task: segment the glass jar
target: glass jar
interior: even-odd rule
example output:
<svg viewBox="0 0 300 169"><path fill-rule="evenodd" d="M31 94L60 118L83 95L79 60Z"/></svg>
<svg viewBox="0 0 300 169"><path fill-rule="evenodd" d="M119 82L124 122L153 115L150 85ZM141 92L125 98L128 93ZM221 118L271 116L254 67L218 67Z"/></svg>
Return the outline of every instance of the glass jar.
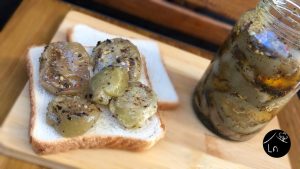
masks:
<svg viewBox="0 0 300 169"><path fill-rule="evenodd" d="M194 109L201 120L207 127L217 134L227 139L238 141L244 141L249 139L262 129L280 110L292 97L298 91L300 84L300 19L299 15L300 7L300 2L295 0L261 0L255 10L248 11L241 17L234 27L229 37L220 49L212 61L206 72L198 84L194 93L193 100Z"/></svg>

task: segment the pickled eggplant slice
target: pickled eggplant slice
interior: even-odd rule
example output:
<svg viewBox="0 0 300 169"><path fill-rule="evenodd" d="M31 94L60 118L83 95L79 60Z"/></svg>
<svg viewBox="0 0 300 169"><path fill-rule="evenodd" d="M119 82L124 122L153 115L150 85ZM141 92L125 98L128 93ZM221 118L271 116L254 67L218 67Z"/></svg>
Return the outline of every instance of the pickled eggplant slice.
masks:
<svg viewBox="0 0 300 169"><path fill-rule="evenodd" d="M40 72L39 77L41 85L49 92L56 95L74 95L78 94L83 93L87 91L90 77L89 64L89 56L85 49L81 44L74 42L56 42L50 44L45 47L45 49L40 58Z"/></svg>
<svg viewBox="0 0 300 169"><path fill-rule="evenodd" d="M130 82L128 88L122 96L115 98L112 99L109 105L109 108L111 112L115 115L122 125L123 125L127 128L132 128L141 127L146 121L148 119L152 116L157 112L157 98L155 93L148 87L139 82Z"/></svg>
<svg viewBox="0 0 300 169"><path fill-rule="evenodd" d="M78 96L56 96L49 104L47 110L48 110L46 115L47 119L47 123L55 128L62 136L67 137L72 137L84 134L88 130L93 126L99 117L100 111L95 105L90 103L86 100L81 98Z"/></svg>
<svg viewBox="0 0 300 169"><path fill-rule="evenodd" d="M92 78L91 83L92 95L93 93L92 101L98 104L100 104L107 105L112 97L116 97L120 96L124 93L128 86L129 77L128 73L126 69L122 67L107 67L102 70L102 71L98 73Z"/></svg>
<svg viewBox="0 0 300 169"><path fill-rule="evenodd" d="M116 39L107 40L102 42L98 42L97 46L93 49L92 58L93 56L93 69L94 73L100 72L100 71L106 67L111 65L114 66L120 66L126 68L129 74L129 79L133 81L137 81L140 77L141 73L141 57L137 47L128 40L123 39L119 38L114 38Z"/></svg>

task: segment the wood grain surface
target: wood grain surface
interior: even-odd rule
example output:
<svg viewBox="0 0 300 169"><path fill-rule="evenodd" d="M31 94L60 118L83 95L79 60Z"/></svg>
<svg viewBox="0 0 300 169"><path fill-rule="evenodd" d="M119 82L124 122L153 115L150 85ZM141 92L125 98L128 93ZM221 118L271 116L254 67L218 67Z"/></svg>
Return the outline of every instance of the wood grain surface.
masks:
<svg viewBox="0 0 300 169"><path fill-rule="evenodd" d="M70 8L67 4L62 5L62 4L56 1L52 1L46 5L44 5L45 2L41 0L25 0L18 8L11 19L0 33L0 68L1 66L0 77L1 81L0 86L0 121L2 121L6 115L23 88L28 78L27 79L25 56L28 47L34 44L41 44L49 42L63 18Z"/></svg>
<svg viewBox="0 0 300 169"><path fill-rule="evenodd" d="M2 121L8 113L27 80L25 69L24 55L29 45L34 44L48 43L55 32L64 15L71 9L79 10L102 19L108 20L112 23L117 24L158 40L163 41L180 48L194 53L200 56L204 56L211 59L212 55L208 52L188 45L138 28L94 13L86 10L63 3L51 0L23 0L23 2L5 27L0 33L0 81L0 121ZM283 129L288 132L292 140L292 148L289 155L294 169L300 169L300 132L299 130L300 114L299 100L295 97L283 111L279 116L280 124ZM0 155L0 168L21 168L45 168L12 158Z"/></svg>
<svg viewBox="0 0 300 169"><path fill-rule="evenodd" d="M162 140L153 148L149 151L138 153L133 153L125 151L111 150L106 149L98 150L81 150L44 156L38 156L33 152L28 139L28 125L30 108L29 103L28 86L25 87L5 121L1 129L0 136L0 140L3 140L1 152L40 164L52 167L101 168L133 168L137 165L142 168L196 168L199 166L206 168L256 168L265 169L279 167L282 169L287 169L291 168L287 156L280 159L275 159L266 155L262 147L261 143L264 136L268 131L274 128L280 128L276 118L261 132L251 140L244 142L230 142L217 137L209 131L199 122L194 113L191 106L191 96L195 86L207 67L210 61L193 54L171 46L164 43L158 42L163 59L168 72L178 93L181 105L175 110L162 112L163 119L167 127L167 131L166 138ZM57 41L66 40L66 31L76 24L83 23L95 28L101 31L122 36L147 39L147 37L106 22L91 17L77 12L69 12L52 40ZM95 166L99 158L107 162ZM235 154L239 154L238 158Z"/></svg>
<svg viewBox="0 0 300 169"><path fill-rule="evenodd" d="M49 42L66 13L70 10L70 6L56 1L28 0L24 0L0 33L0 69L1 67L0 76L0 125L4 119L27 81L26 64L24 57L27 51L27 48L33 44L41 44ZM22 169L43 169L44 167L7 157L0 154L0 168L7 169L15 168Z"/></svg>
<svg viewBox="0 0 300 169"><path fill-rule="evenodd" d="M300 169L300 127L299 129L300 121L300 101L298 97L294 95L294 97L282 110L279 114L278 116L281 128L289 134L291 141L291 148L289 154L290 159L293 169Z"/></svg>

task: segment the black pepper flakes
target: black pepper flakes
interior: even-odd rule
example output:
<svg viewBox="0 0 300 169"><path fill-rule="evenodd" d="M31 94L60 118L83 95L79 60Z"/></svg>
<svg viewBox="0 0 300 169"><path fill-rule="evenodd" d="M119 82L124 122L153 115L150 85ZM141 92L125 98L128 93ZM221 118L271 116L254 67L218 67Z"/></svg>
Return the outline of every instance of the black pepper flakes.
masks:
<svg viewBox="0 0 300 169"><path fill-rule="evenodd" d="M80 117L85 116L89 116L89 114L85 112L81 112L77 113L75 113L73 114Z"/></svg>
<svg viewBox="0 0 300 169"><path fill-rule="evenodd" d="M118 58L116 59L117 63L120 63L122 61L120 60L122 59Z"/></svg>
<svg viewBox="0 0 300 169"><path fill-rule="evenodd" d="M65 83L62 85L66 88L69 88L71 86L69 84Z"/></svg>
<svg viewBox="0 0 300 169"><path fill-rule="evenodd" d="M130 49L127 47L119 50L123 53L124 53L128 51Z"/></svg>
<svg viewBox="0 0 300 169"><path fill-rule="evenodd" d="M135 64L135 62L133 58L129 58L129 62L130 66L134 66Z"/></svg>
<svg viewBox="0 0 300 169"><path fill-rule="evenodd" d="M48 48L49 46L47 44L44 48L44 53Z"/></svg>
<svg viewBox="0 0 300 169"><path fill-rule="evenodd" d="M60 110L62 109L62 107L58 105L57 104L57 109Z"/></svg>

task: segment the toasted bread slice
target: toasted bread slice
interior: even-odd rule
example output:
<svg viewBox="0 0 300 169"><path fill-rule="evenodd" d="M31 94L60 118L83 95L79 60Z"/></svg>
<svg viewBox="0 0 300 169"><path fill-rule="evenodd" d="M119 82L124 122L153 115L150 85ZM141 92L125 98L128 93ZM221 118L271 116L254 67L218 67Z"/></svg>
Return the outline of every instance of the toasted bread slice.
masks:
<svg viewBox="0 0 300 169"><path fill-rule="evenodd" d="M176 108L179 104L178 96L174 87L166 71L162 60L159 52L159 48L155 42L149 40L131 39L129 40L137 46L141 54L145 56L146 64L148 72L149 79L153 90L154 90L158 97L158 104L160 110L166 110ZM78 42L85 46L94 46L98 43L96 42L105 40L109 38L114 38L118 36L108 34L103 32L101 32L86 25L78 24L73 27L67 34L67 39L72 42Z"/></svg>
<svg viewBox="0 0 300 169"><path fill-rule="evenodd" d="M45 47L42 46L38 47L33 47L28 50L28 68L30 84L31 108L30 131L30 140L34 150L40 154L46 154L62 152L70 150L88 148L106 148L123 149L136 151L149 149L164 136L165 131L165 127L160 118L158 113L157 113L147 121L145 125L137 129L126 129L120 124L116 118L114 118L107 108L103 108L99 118L95 125L83 135L71 138L64 138L52 127L46 123L46 115L48 103L52 100L54 96L46 91L39 83L39 58ZM146 71L143 71L140 81L147 85L148 81L147 78ZM91 53L93 47L86 47L87 53ZM145 66L143 66L143 70L145 70Z"/></svg>

